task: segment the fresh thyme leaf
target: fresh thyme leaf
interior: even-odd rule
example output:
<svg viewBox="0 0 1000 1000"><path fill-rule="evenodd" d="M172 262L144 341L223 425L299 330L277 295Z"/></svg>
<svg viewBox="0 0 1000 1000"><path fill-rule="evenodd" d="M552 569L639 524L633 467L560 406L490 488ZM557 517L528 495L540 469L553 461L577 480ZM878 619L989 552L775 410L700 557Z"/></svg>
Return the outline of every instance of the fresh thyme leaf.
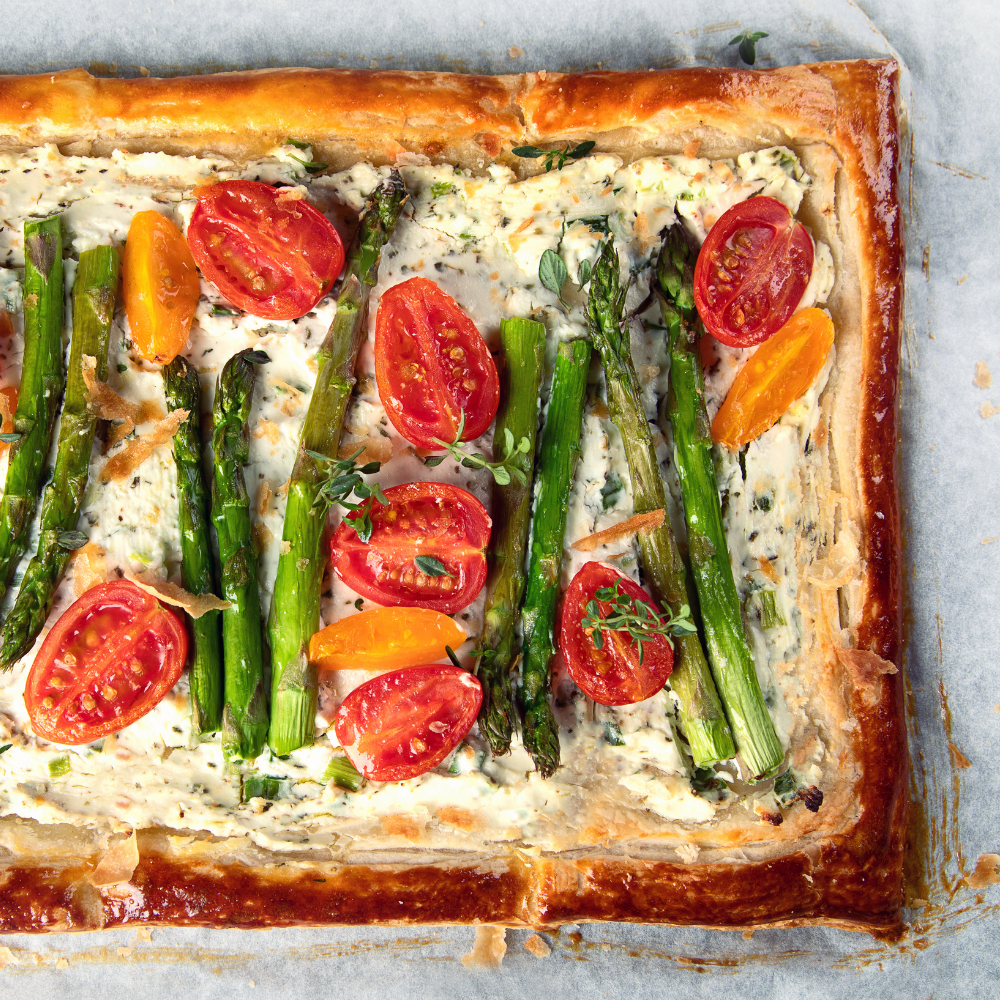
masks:
<svg viewBox="0 0 1000 1000"><path fill-rule="evenodd" d="M596 142L592 140L588 140L580 143L572 150L568 152L568 157L574 159L579 159L585 156L594 149Z"/></svg>
<svg viewBox="0 0 1000 1000"><path fill-rule="evenodd" d="M212 310L214 315L235 317L241 315L237 311L221 305L213 305Z"/></svg>
<svg viewBox="0 0 1000 1000"><path fill-rule="evenodd" d="M84 532L76 530L67 530L59 533L57 540L59 547L65 550L70 551L78 549L87 544L89 538Z"/></svg>
<svg viewBox="0 0 1000 1000"><path fill-rule="evenodd" d="M538 271L539 279L543 286L556 294L560 303L564 308L569 309L562 297L562 288L568 278L568 270L561 256L551 249L546 249L540 259Z"/></svg>
<svg viewBox="0 0 1000 1000"><path fill-rule="evenodd" d="M355 462L365 449L360 448L346 459L334 460L318 452L306 449L306 453L326 474L319 484L313 507L324 514L332 506L339 505L348 511L353 512L353 516L344 516L344 523L353 528L362 542L367 543L370 539L373 529L370 513L370 506L364 507L363 502L368 501L389 504L378 483L366 484L362 478L362 474L375 474L381 469L381 463L377 461L369 462L359 468ZM351 499L352 495L362 502L358 503Z"/></svg>
<svg viewBox="0 0 1000 1000"><path fill-rule="evenodd" d="M739 43L739 54L741 59L749 65L753 65L756 60L756 53L755 48L756 42L763 38L769 37L768 33L759 31L753 32L748 30L730 40L730 45Z"/></svg>
<svg viewBox="0 0 1000 1000"><path fill-rule="evenodd" d="M0 747L0 754L2 754L8 750L12 748L12 744L8 743Z"/></svg>
<svg viewBox="0 0 1000 1000"><path fill-rule="evenodd" d="M305 150L310 148L310 144L300 140L292 138L288 138L284 141L286 145L291 145L301 150Z"/></svg>
<svg viewBox="0 0 1000 1000"><path fill-rule="evenodd" d="M245 360L253 364L259 365L269 363L271 360L268 354L261 350L254 350L244 355Z"/></svg>
<svg viewBox="0 0 1000 1000"><path fill-rule="evenodd" d="M513 155L524 158L538 158L544 155L545 151L533 146L528 145L512 148Z"/></svg>
<svg viewBox="0 0 1000 1000"><path fill-rule="evenodd" d="M22 435L14 432L0 434L0 442L11 444L20 440Z"/></svg>
<svg viewBox="0 0 1000 1000"><path fill-rule="evenodd" d="M128 368L127 365L118 362L117 367L118 372L121 373L127 372Z"/></svg>
<svg viewBox="0 0 1000 1000"><path fill-rule="evenodd" d="M438 466L444 462L446 456L440 455L433 456L429 456L424 459L424 465L427 467L433 468Z"/></svg>
<svg viewBox="0 0 1000 1000"><path fill-rule="evenodd" d="M589 259L583 259L580 263L578 270L577 281L578 285L582 288L589 282L592 274L592 265Z"/></svg>
<svg viewBox="0 0 1000 1000"><path fill-rule="evenodd" d="M604 731L604 738L607 743L612 746L622 746L626 745L621 732L620 728L616 722L611 720L607 720L603 723Z"/></svg>
<svg viewBox="0 0 1000 1000"><path fill-rule="evenodd" d="M667 617L665 621L652 602L633 598L619 590L620 581L616 581L611 587L598 588L586 607L586 616L581 620L582 628L590 631L592 640L596 649L603 649L603 631L626 632L638 648L639 664L643 664L644 652L643 643L661 635L673 647L673 637L693 633L697 630L687 605L683 605L676 617L666 609ZM602 616L599 602L611 605L607 614Z"/></svg>
<svg viewBox="0 0 1000 1000"><path fill-rule="evenodd" d="M455 574L450 573L441 561L432 556L421 555L415 557L414 561L418 569L428 576L435 577L446 576L450 578L454 578Z"/></svg>

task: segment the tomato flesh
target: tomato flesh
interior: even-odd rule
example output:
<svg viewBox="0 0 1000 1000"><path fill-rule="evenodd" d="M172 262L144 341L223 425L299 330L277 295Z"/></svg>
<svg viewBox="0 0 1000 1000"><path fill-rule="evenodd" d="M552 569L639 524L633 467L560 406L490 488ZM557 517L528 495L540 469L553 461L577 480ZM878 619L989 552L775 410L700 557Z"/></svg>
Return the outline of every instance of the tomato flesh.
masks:
<svg viewBox="0 0 1000 1000"><path fill-rule="evenodd" d="M793 403L808 390L822 369L834 340L833 322L822 309L808 308L795 314L779 331L757 350L740 371L712 424L712 438L733 450L753 440L777 422Z"/></svg>
<svg viewBox="0 0 1000 1000"><path fill-rule="evenodd" d="M618 584L619 594L652 603L648 594L632 581L609 566L593 561L587 563L574 577L566 591L561 618L559 646L573 680L582 691L595 702L606 705L621 705L637 703L651 697L662 689L672 671L674 656L670 642L665 637L655 636L643 641L643 657L640 665L638 647L627 632L603 630L603 647L598 651L591 636L583 627L582 621L587 615L587 605L598 589ZM606 617L613 606L607 601L597 601L602 617Z"/></svg>
<svg viewBox="0 0 1000 1000"><path fill-rule="evenodd" d="M749 347L761 344L783 326L800 302L811 276L814 254L811 237L802 224L795 221L788 209L777 199L759 195L728 209L710 231L700 251L694 274L694 292L697 309L706 328L718 340L732 347Z"/></svg>
<svg viewBox="0 0 1000 1000"><path fill-rule="evenodd" d="M449 615L472 603L486 581L486 550L492 521L482 504L466 490L448 484L427 482L402 485L382 491L389 505L366 502L373 528L369 542L363 543L347 518L334 533L331 545L332 563L339 577L356 592L380 605L425 607ZM430 557L439 561L447 573L435 576L427 574L416 562L417 557Z"/></svg>
<svg viewBox="0 0 1000 1000"><path fill-rule="evenodd" d="M255 316L285 321L304 315L329 291L344 265L344 246L332 222L295 192L252 181L234 179L196 190L199 199L188 229L188 243L202 273L232 303Z"/></svg>
<svg viewBox="0 0 1000 1000"><path fill-rule="evenodd" d="M415 446L432 449L441 447L434 440L453 442L458 432L462 411L466 418L461 440L473 440L485 432L493 420L499 403L499 381L496 367L483 336L458 304L430 280L416 277L391 287L381 296L376 321L375 362L378 391L387 414L398 432Z"/></svg>
<svg viewBox="0 0 1000 1000"><path fill-rule="evenodd" d="M360 669L376 670L411 667L446 657L446 647L457 648L467 639L464 631L448 616L426 608L388 607L360 612L334 623L311 636L308 659L323 670Z"/></svg>
<svg viewBox="0 0 1000 1000"><path fill-rule="evenodd" d="M187 654L188 635L180 619L132 582L122 580L101 585L85 593L61 616L49 632L29 672L25 690L25 703L35 734L53 742L74 745L89 743L125 728L152 710L180 678Z"/></svg>
<svg viewBox="0 0 1000 1000"><path fill-rule="evenodd" d="M426 665L385 673L368 681L348 694L339 708L335 720L335 731L343 749L356 768L366 777L379 781L403 781L420 775L441 763L470 730L476 719L482 700L482 689L479 681L468 672L454 666Z"/></svg>
<svg viewBox="0 0 1000 1000"><path fill-rule="evenodd" d="M183 349L189 336L193 318L200 296L200 283L194 259L179 229L167 218L154 210L136 213L132 220L123 254L123 294L133 344L142 358L160 364L169 364Z"/></svg>

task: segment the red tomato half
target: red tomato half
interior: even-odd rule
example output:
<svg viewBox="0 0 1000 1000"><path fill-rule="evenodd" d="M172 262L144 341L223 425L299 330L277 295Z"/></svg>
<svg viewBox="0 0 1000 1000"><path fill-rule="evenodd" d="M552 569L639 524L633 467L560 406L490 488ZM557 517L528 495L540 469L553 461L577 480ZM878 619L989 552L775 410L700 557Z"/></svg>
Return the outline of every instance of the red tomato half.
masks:
<svg viewBox="0 0 1000 1000"><path fill-rule="evenodd" d="M700 251L694 274L694 293L697 309L708 331L721 342L734 347L751 347L761 344L786 323L800 301L811 276L814 254L813 242L802 224L795 221L787 208L775 198L758 196L729 208L711 229Z"/></svg>
<svg viewBox="0 0 1000 1000"><path fill-rule="evenodd" d="M291 192L254 181L234 180L196 189L199 200L193 212L187 238L192 253L205 278L238 307L258 317L281 320L297 318L308 312L331 287L344 264L344 246L335 228L318 210Z"/></svg>
<svg viewBox="0 0 1000 1000"><path fill-rule="evenodd" d="M24 698L34 733L56 743L75 745L88 743L123 729L152 710L179 680L187 656L188 636L180 619L132 582L121 580L95 587L84 594L59 618L45 639L28 675Z"/></svg>
<svg viewBox="0 0 1000 1000"><path fill-rule="evenodd" d="M378 391L388 416L400 434L417 447L436 449L435 438L449 443L455 439L463 409L466 417L462 440L473 440L486 431L494 417L499 403L499 381L495 364L481 333L457 303L430 280L418 277L390 287L381 298L376 319L375 360Z"/></svg>
<svg viewBox="0 0 1000 1000"><path fill-rule="evenodd" d="M335 721L337 737L350 760L363 775L377 781L401 781L418 776L441 763L470 730L476 719L482 700L482 689L479 681L468 672L453 666L427 665L388 672L368 681L348 694L338 710Z"/></svg>
<svg viewBox="0 0 1000 1000"><path fill-rule="evenodd" d="M368 502L373 529L369 543L362 542L348 520L341 523L332 539L332 561L339 577L356 592L380 605L425 607L449 615L469 605L481 590L486 578L485 548L490 538L491 520L483 505L467 491L449 484L425 482L397 486L383 491L390 506ZM446 572L431 576L415 562L422 556L437 561Z"/></svg>
<svg viewBox="0 0 1000 1000"><path fill-rule="evenodd" d="M672 670L674 655L670 643L665 637L657 636L643 642L643 658L640 666L638 647L627 632L603 631L603 648L598 651L591 636L581 625L587 614L587 605L598 589L619 584L619 593L652 604L650 596L636 584L612 568L597 562L588 562L575 576L566 592L561 618L559 646L573 680L588 697L601 704L610 705L634 704L651 697L662 689ZM602 617L608 616L611 602L598 601Z"/></svg>

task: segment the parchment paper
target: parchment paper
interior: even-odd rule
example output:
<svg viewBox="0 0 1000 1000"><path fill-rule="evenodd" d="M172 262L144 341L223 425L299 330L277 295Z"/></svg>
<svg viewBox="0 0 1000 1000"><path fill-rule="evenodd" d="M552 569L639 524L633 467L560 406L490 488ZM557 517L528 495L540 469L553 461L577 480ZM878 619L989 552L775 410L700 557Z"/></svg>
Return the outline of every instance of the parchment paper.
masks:
<svg viewBox="0 0 1000 1000"><path fill-rule="evenodd" d="M5 0L0 11L0 72L27 73L82 66L104 74L165 74L288 65L442 69L486 72L737 64L730 38L745 28L770 32L758 45L758 66L891 54L902 60L911 134L906 143L907 305L901 392L901 475L915 796L926 812L931 879L923 892L929 904L908 911L914 930L902 945L882 946L866 936L820 929L757 932L750 941L735 933L618 925L587 925L547 937L552 956L536 959L522 947L528 932L507 932L508 954L500 971L468 970L458 960L473 944L470 928L288 930L264 932L160 930L38 937L11 935L0 941L4 988L33 998L201 996L392 997L635 997L739 995L749 997L994 997L1000 994L1000 886L974 891L962 882L982 852L1000 852L1000 586L1000 372L997 155L1000 150L1000 30L995 2L871 1L864 10L849 0L697 3L690 0L549 0L297 3L274 0L162 0L154 5L138 0ZM980 360L995 374L996 383L985 389L972 383Z"/></svg>

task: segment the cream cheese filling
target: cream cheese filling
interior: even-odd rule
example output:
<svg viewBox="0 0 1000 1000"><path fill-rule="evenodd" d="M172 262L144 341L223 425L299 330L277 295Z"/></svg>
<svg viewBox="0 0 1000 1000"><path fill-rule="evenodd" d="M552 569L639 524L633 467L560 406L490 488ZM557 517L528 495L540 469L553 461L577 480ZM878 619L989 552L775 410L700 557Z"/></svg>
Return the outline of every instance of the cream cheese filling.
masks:
<svg viewBox="0 0 1000 1000"><path fill-rule="evenodd" d="M395 784L368 783L358 792L345 792L323 778L338 741L329 724L337 703L368 674L348 670L323 676L316 744L280 760L265 752L252 769L279 780L279 798L240 803L240 777L226 772L217 740L192 740L186 676L152 712L105 743L65 749L34 738L23 705L23 688L34 652L0 679L0 741L12 744L0 757L0 812L39 820L204 831L217 836L248 836L265 847L295 849L362 838L386 817L404 814L438 827L441 843L508 838L552 849L587 840L577 819L587 808L587 789L599 789L618 807L647 813L666 823L697 824L709 821L733 797L695 791L677 734L676 710L669 692L621 709L597 707L560 674L555 685L564 765L551 780L540 779L517 740L510 756L491 760L474 730L449 762L422 777ZM503 165L475 177L449 166L403 166L410 202L383 256L342 447L344 454L362 448L385 464L377 477L382 486L431 479L456 483L490 504L490 477L447 462L431 471L385 418L374 379L374 318L384 290L417 274L432 279L459 302L494 348L503 317L532 314L548 327L550 359L558 340L586 336L580 264L595 260L605 230L617 239L623 266L639 275L628 301L633 307L645 297L643 270L659 249L659 234L676 211L699 240L728 207L757 193L777 197L795 212L810 181L791 152L778 146L725 161L680 157L650 157L625 165L618 157L600 153L521 181ZM134 213L152 208L186 229L198 185L235 177L297 185L339 224L361 205L386 171L363 163L337 174L311 179L297 159L311 154L286 145L243 167L217 159L117 152L107 158L65 157L49 145L24 155L0 154L0 303L19 308L23 218L61 211L70 255L103 243L122 244ZM315 375L313 358L335 312L331 296L298 321L274 322L231 312L217 290L205 282L186 354L202 376L203 406L209 412L219 371L232 353L250 346L270 355L254 400L248 484L254 503L263 610L268 610L278 556L287 482ZM801 496L795 484L832 358L816 386L746 453L746 481L735 457L720 453L720 483L729 496L726 523L738 585L744 598L756 577L746 567L772 542L779 571L778 603L787 625L758 635L750 621L758 673L785 745L791 725L773 665L794 655L798 636L794 539L779 531L800 517ZM108 571L141 571L177 579L180 558L175 475L169 448L158 449L129 482L98 485L105 458L96 445L79 527L104 551ZM602 374L595 362L567 523L564 583L589 559L606 559L637 580L636 546L628 538L590 554L572 549L573 541L632 515L628 468L620 436L608 416ZM657 407L666 387L667 356L661 330L632 325L633 353L665 478L675 478L669 438L657 427ZM110 384L127 399L164 401L159 371L134 355L124 311L118 309L109 356ZM325 585L322 613L325 624L356 611L358 596L333 575ZM821 243L803 305L825 302L833 283L832 256ZM570 276L559 297L538 280L538 260L547 248L561 254ZM745 358L744 351L708 374L707 397L716 408ZM482 625L482 596L456 617L472 641ZM76 598L72 569L58 591L50 623ZM463 814L482 817L479 833L463 833ZM770 512L751 502L764 489L775 493ZM488 450L488 434L475 447Z"/></svg>

